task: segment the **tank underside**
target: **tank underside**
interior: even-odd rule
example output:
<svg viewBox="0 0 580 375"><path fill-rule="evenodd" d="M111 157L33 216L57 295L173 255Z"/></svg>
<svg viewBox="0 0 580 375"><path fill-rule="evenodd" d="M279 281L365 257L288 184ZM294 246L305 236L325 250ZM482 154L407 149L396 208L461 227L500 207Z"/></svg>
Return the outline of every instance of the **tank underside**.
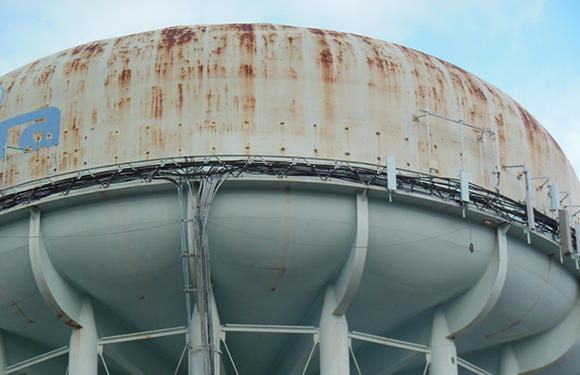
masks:
<svg viewBox="0 0 580 375"><path fill-rule="evenodd" d="M573 374L552 366L564 360L573 361L579 356L569 350L578 339L572 332L577 302L577 281L570 269L560 264L557 244L547 236L533 233L528 245L522 226L470 205L463 208L454 200L401 187L396 192L377 186L331 178L230 174L215 195L207 221L211 283L221 333L220 360L224 374L243 374L320 374L324 347L321 331L327 290L338 290L345 271L357 286L344 311L353 351L349 362L354 374L358 365L363 374L418 374L433 360L433 340L441 326L437 317L444 316L446 337L453 337L460 363L499 375L509 358L516 358L521 372L549 366L543 373ZM61 279L81 295L90 296L98 339L104 356L99 371L121 374L173 373L177 368L186 342L188 316L185 300L182 225L192 223L186 210L180 210L179 187L170 181L153 180L81 188L65 197L56 194L35 204L15 207L0 216L2 305L0 319L9 373L46 374L63 373L69 364L64 354L19 371L9 369L28 359L60 348L66 354L72 330L48 303L32 256L35 238L31 228L38 224L40 246ZM364 247L364 257L357 282L350 255ZM562 335L552 352L535 355L538 346L554 344L545 337ZM58 294L67 292L48 278L48 288L63 307L67 305ZM181 204L190 208L193 195L181 195ZM187 360L183 360L178 373L187 373ZM191 281L195 289L196 275L192 266ZM192 193L201 188L191 180Z"/></svg>

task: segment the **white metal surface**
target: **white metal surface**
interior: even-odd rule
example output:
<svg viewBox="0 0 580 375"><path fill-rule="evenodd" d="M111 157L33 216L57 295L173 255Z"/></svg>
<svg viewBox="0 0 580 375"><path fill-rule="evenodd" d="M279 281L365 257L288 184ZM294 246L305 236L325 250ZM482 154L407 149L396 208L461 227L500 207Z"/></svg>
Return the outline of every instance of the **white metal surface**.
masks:
<svg viewBox="0 0 580 375"><path fill-rule="evenodd" d="M348 324L345 315L335 315L337 304L335 291L332 285L326 288L323 306L320 319L319 333L320 347L320 375L350 375Z"/></svg>
<svg viewBox="0 0 580 375"><path fill-rule="evenodd" d="M368 190L357 191L356 200L356 208L357 212L356 225L356 232L351 252L340 274L335 282L334 291L337 304L333 314L339 316L345 314L348 308L356 297L362 279L368 248L369 227L368 208L368 202L367 198Z"/></svg>
<svg viewBox="0 0 580 375"><path fill-rule="evenodd" d="M505 224L496 228L497 238L494 252L488 267L484 274L475 285L462 295L444 306L446 316L448 317L448 323L450 331L450 337L455 339L467 333L482 323L490 314L496 305L503 291L507 276L508 264L507 232L510 226Z"/></svg>
<svg viewBox="0 0 580 375"><path fill-rule="evenodd" d="M92 303L90 297L86 296L83 300L79 317L79 327L72 330L69 346L69 361L68 372L72 375L98 375L98 335L94 317Z"/></svg>
<svg viewBox="0 0 580 375"><path fill-rule="evenodd" d="M0 106L0 146L29 148L32 152L8 151L6 172L1 171L8 187L29 181L87 168L175 156L206 155L273 155L336 159L384 164L385 152L397 157L397 167L455 177L462 168L469 171L472 182L516 199L525 199L513 170L498 173L502 165L525 163L535 173L544 173L571 194L574 203L580 199L575 174L555 141L525 109L497 88L450 63L398 45L356 35L321 30L258 24L254 25L212 25L176 27L90 43L47 57L0 77L4 98ZM543 210L548 190L534 191L537 209ZM426 107L430 113L428 130L425 117L412 120L425 113Z"/></svg>
<svg viewBox="0 0 580 375"><path fill-rule="evenodd" d="M404 47L351 34L273 25L220 25L171 28L88 44L42 59L0 78L0 145L3 151L0 226L0 329L7 372L50 375L66 373L65 348L83 373L94 373L100 355L102 373L125 375L188 373L183 358L186 337L196 339L196 348L224 353L222 374L347 374L350 354L364 375L457 373L457 365L480 374L521 371L525 373L575 375L579 364L578 273L572 257L556 258L564 231L557 228L555 197L559 185L566 194L564 206L576 206L579 195L577 178L553 139L522 107L491 85L453 65ZM188 177L190 184L210 183L211 172L228 177L216 195L179 197L174 187ZM191 299L184 303L184 291L206 307L191 326ZM93 313L81 309L82 299L90 295ZM207 328L212 342L200 339L199 325Z"/></svg>
<svg viewBox="0 0 580 375"><path fill-rule="evenodd" d="M449 338L450 334L446 319L444 312L440 307L435 310L430 343L430 358L429 375L458 375L458 361L456 348L454 340Z"/></svg>

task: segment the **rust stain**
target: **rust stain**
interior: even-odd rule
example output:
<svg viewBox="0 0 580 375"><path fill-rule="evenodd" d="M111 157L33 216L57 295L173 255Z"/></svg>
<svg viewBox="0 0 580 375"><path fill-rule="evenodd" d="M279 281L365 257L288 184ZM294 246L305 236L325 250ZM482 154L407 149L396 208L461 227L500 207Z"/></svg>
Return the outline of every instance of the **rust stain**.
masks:
<svg viewBox="0 0 580 375"><path fill-rule="evenodd" d="M129 85L131 81L132 72L131 69L123 69L119 77L119 84L122 85Z"/></svg>
<svg viewBox="0 0 580 375"><path fill-rule="evenodd" d="M183 85L182 83L178 83L178 102L177 104L178 108L183 108L183 100L184 102L183 93Z"/></svg>
<svg viewBox="0 0 580 375"><path fill-rule="evenodd" d="M504 126L505 126L504 122L504 118L502 113L498 113L494 116L497 127L498 133L500 132L500 128L501 130L501 137L505 142Z"/></svg>
<svg viewBox="0 0 580 375"><path fill-rule="evenodd" d="M325 36L326 35L324 31L320 29L312 28L310 28L307 30L313 34L321 36Z"/></svg>
<svg viewBox="0 0 580 375"><path fill-rule="evenodd" d="M75 47L72 51L72 55L76 55L83 54L86 58L90 58L94 55L102 54L104 51L104 46L107 42L95 42L91 43Z"/></svg>
<svg viewBox="0 0 580 375"><path fill-rule="evenodd" d="M325 65L329 65L333 63L333 56L331 51L329 51L331 50L327 48L320 52L321 60L321 62Z"/></svg>
<svg viewBox="0 0 580 375"><path fill-rule="evenodd" d="M89 66L89 62L87 59L83 58L77 58L67 63L66 63L64 67L64 70L65 74L72 74L76 72L82 72L88 70Z"/></svg>
<svg viewBox="0 0 580 375"><path fill-rule="evenodd" d="M161 34L162 40L158 47L161 51L161 49L171 50L174 46L178 45L184 45L190 42L195 37L195 33L193 29L189 27L172 27L161 30Z"/></svg>
<svg viewBox="0 0 580 375"><path fill-rule="evenodd" d="M124 97L126 98L121 98L117 104L120 110L121 109L124 107L129 105L131 101L131 98L129 97Z"/></svg>
<svg viewBox="0 0 580 375"><path fill-rule="evenodd" d="M40 86L40 85L44 85L47 84L54 74L56 69L56 65L50 65L45 68L45 69L37 79L35 79L35 83Z"/></svg>
<svg viewBox="0 0 580 375"><path fill-rule="evenodd" d="M542 131L541 127L533 117L522 107L517 103L516 104L527 133L528 139L530 143L535 144L537 137Z"/></svg>
<svg viewBox="0 0 580 375"><path fill-rule="evenodd" d="M253 69L252 65L244 63L242 63L239 68L241 75L247 78L253 78L255 74L253 70Z"/></svg>
<svg viewBox="0 0 580 375"><path fill-rule="evenodd" d="M257 50L255 30L255 26L252 24L233 24L229 25L226 25L226 30L230 30L236 32L239 36L240 41L239 45L241 48L245 48L249 52L254 52Z"/></svg>
<svg viewBox="0 0 580 375"><path fill-rule="evenodd" d="M10 303L10 307L11 307L17 311L20 316L24 317L25 320L29 323L35 323L35 320L25 313L15 300L11 297L7 290L1 285L0 286L0 294L2 294L6 300Z"/></svg>
<svg viewBox="0 0 580 375"><path fill-rule="evenodd" d="M151 98L152 96L151 103L151 117L156 118L161 118L163 113L163 91L161 87L157 86L153 86L151 89Z"/></svg>

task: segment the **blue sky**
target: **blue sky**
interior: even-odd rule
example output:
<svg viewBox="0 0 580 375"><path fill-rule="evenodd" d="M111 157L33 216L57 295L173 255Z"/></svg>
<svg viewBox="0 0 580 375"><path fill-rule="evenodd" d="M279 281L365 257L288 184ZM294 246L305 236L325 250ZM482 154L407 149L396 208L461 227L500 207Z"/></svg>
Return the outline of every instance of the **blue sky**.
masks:
<svg viewBox="0 0 580 375"><path fill-rule="evenodd" d="M0 76L36 59L86 42L175 25L241 22L265 22L322 28L361 34L414 48L453 63L481 77L513 97L532 113L555 137L580 176L580 1L574 0L301 0L287 1L265 0L104 0L96 1L68 0L0 0Z"/></svg>

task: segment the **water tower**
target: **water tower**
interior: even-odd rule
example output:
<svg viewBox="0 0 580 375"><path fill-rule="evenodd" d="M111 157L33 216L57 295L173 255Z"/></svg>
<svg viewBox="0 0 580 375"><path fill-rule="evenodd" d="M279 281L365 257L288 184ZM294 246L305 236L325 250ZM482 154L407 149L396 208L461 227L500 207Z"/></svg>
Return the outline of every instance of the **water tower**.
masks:
<svg viewBox="0 0 580 375"><path fill-rule="evenodd" d="M169 28L86 44L49 56L0 77L0 167L0 374L229 374L251 375L434 374L577 374L580 367L580 307L575 213L580 191L574 171L555 141L525 109L494 86L450 63L405 47L357 35L268 24L240 24Z"/></svg>

